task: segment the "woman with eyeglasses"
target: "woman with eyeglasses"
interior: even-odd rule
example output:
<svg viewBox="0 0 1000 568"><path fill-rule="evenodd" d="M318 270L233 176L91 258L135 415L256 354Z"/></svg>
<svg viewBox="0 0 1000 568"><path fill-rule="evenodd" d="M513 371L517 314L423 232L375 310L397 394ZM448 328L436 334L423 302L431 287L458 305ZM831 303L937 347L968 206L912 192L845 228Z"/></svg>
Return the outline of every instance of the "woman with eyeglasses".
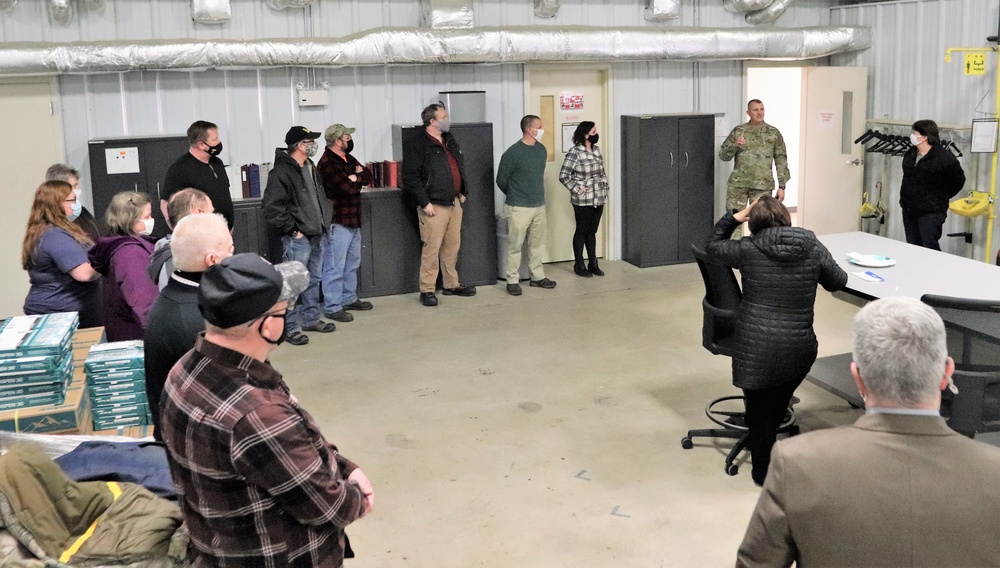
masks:
<svg viewBox="0 0 1000 568"><path fill-rule="evenodd" d="M93 244L83 230L73 222L80 213L81 207L70 185L63 181L47 181L38 187L35 194L22 247L22 266L28 273L31 286L23 308L25 315L37 315L75 311L79 313L81 327L101 326L98 278L100 274L93 269L88 259L87 251Z"/></svg>
<svg viewBox="0 0 1000 568"><path fill-rule="evenodd" d="M102 302L105 318L106 335L109 342L142 339L151 306L158 293L158 287L145 272L154 248L155 239L149 236L152 232L154 221L151 215L151 204L146 194L128 191L119 193L113 197L105 213L106 236L101 237L90 253L90 260L95 270L105 276L102 292Z"/></svg>

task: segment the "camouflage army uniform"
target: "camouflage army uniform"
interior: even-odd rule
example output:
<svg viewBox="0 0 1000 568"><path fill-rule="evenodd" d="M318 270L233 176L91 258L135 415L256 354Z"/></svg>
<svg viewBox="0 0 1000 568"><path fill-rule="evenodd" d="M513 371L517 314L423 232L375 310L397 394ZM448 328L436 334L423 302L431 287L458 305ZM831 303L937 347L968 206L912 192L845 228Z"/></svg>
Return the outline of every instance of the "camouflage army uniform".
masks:
<svg viewBox="0 0 1000 568"><path fill-rule="evenodd" d="M724 162L735 158L735 167L729 178L726 205L727 210L741 210L751 201L762 195L769 195L774 189L774 180L772 168L772 160L777 170L778 186L783 189L790 176L787 164L787 153L783 138L778 129L765 123L757 126L752 125L748 122L738 126L733 130L720 147L719 156ZM733 239L739 239L743 235L741 226L733 234ZM741 147L736 145L736 140L742 135L745 139L745 144Z"/></svg>

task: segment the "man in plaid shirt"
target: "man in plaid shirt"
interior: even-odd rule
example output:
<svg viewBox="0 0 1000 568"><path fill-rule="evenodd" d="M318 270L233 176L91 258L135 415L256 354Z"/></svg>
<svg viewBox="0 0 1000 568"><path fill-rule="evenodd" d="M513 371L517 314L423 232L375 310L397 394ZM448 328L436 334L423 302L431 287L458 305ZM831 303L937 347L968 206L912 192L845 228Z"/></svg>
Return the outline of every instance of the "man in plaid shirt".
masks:
<svg viewBox="0 0 1000 568"><path fill-rule="evenodd" d="M357 286L357 274L360 264L361 240L361 189L372 181L370 175L351 153L354 146L352 135L355 129L339 124L334 124L325 130L326 149L317 166L318 175L327 196L332 202L331 226L326 236L325 256L321 283L325 306L325 316L339 322L351 322L354 318L348 310L369 310L373 307L370 302L359 300L356 294Z"/></svg>
<svg viewBox="0 0 1000 568"><path fill-rule="evenodd" d="M284 339L287 308L309 284L308 270L296 260L275 266L253 253L235 255L205 270L201 281L198 301L207 329L168 375L162 406L162 433L194 556L193 566L246 568L309 567L340 568L346 555L353 556L343 528L372 510L373 488L361 470L324 439L312 417L299 404L280 375L268 362L268 356Z"/></svg>

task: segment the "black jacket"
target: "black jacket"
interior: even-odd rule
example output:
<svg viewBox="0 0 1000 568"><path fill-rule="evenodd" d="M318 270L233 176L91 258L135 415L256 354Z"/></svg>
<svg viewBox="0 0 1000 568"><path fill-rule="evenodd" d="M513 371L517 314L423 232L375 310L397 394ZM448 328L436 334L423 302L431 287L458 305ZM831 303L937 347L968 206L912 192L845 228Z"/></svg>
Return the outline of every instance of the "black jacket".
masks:
<svg viewBox="0 0 1000 568"><path fill-rule="evenodd" d="M848 277L811 231L795 227L778 227L765 229L735 242L728 238L739 224L731 213L727 213L715 226L706 247L707 253L721 263L740 270L743 288L743 299L739 311L736 332L737 349L733 361L733 384L740 388L754 390L773 387L804 378L816 359L818 344L813 328L814 308L817 282L830 292L845 288Z"/></svg>
<svg viewBox="0 0 1000 568"><path fill-rule="evenodd" d="M435 143L424 130L411 139L404 150L403 173L404 190L408 192L418 206L424 207L429 203L448 206L453 205L455 196L452 172L444 149ZM457 160L461 174L461 194L467 195L462 153L454 136L449 133L442 133L442 140Z"/></svg>
<svg viewBox="0 0 1000 568"><path fill-rule="evenodd" d="M900 206L904 209L923 213L944 212L948 210L949 200L960 192L966 181L964 172L956 157L947 149L939 145L932 145L927 154L917 162L918 151L916 147L912 148L904 155L902 163L903 177L900 190Z"/></svg>
<svg viewBox="0 0 1000 568"><path fill-rule="evenodd" d="M322 193L322 186L317 176L315 167L311 160L307 159L304 165L308 166L316 191L308 190L302 169L284 148L277 148L274 165L268 176L267 184L262 200L264 216L268 223L283 235L290 235L293 231L298 231L309 237L321 236L325 231L327 226L324 220L330 218L330 202Z"/></svg>

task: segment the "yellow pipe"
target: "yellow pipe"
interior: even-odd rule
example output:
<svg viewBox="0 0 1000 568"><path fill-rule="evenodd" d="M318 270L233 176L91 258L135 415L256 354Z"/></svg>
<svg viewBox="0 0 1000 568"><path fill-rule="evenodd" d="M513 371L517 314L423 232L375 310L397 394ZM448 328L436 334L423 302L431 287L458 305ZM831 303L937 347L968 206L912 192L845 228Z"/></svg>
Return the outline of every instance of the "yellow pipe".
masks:
<svg viewBox="0 0 1000 568"><path fill-rule="evenodd" d="M985 247L985 262L992 263L993 259L991 254L992 250L992 241L994 220L996 216L996 185L998 162L998 152L993 152L990 179L990 194L993 198L993 202L989 210L987 231ZM995 105L994 118L1000 119L1000 63L995 69L996 80L995 95Z"/></svg>
<svg viewBox="0 0 1000 568"><path fill-rule="evenodd" d="M990 47L985 48L950 48L946 49L946 52L944 62L951 62L951 54L954 52L987 52L996 51L996 48Z"/></svg>

